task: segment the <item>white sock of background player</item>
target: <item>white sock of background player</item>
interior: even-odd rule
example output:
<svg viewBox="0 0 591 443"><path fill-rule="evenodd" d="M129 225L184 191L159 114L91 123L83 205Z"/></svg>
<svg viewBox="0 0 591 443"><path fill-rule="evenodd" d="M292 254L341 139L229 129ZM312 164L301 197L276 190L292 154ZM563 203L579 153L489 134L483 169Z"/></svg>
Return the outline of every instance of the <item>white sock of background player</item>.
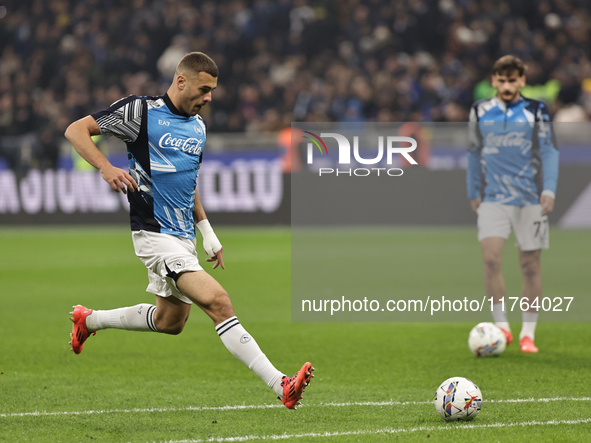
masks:
<svg viewBox="0 0 591 443"><path fill-rule="evenodd" d="M520 341L523 337L527 336L534 340L535 338L535 331L539 314L536 312L523 311L522 316L522 328L520 332Z"/></svg>
<svg viewBox="0 0 591 443"><path fill-rule="evenodd" d="M497 326L506 330L510 332L511 331L508 320L506 310L503 310L503 303L494 303L492 306L492 316L494 321Z"/></svg>

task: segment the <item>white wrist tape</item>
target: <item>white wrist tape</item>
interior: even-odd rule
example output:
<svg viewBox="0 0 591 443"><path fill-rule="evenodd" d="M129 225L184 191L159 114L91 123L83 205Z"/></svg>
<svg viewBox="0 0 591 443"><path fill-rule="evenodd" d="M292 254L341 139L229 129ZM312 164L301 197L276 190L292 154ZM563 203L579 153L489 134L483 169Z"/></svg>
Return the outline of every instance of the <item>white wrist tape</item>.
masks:
<svg viewBox="0 0 591 443"><path fill-rule="evenodd" d="M554 199L555 199L555 193L553 191L549 190L542 190L544 191L540 194L543 196L546 195Z"/></svg>
<svg viewBox="0 0 591 443"><path fill-rule="evenodd" d="M222 248L221 244L213 230L208 220L204 219L197 223L196 226L199 230L203 238L203 247L205 251L209 257L213 257Z"/></svg>

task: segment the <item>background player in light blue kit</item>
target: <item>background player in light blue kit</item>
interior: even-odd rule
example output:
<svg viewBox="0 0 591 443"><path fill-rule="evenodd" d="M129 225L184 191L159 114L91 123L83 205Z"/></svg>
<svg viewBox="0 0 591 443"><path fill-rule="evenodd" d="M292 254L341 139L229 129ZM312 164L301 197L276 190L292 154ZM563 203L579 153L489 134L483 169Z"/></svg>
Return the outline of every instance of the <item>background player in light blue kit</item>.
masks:
<svg viewBox="0 0 591 443"><path fill-rule="evenodd" d="M522 328L520 334L520 347L522 352L539 352L534 342L538 313L536 305L541 298L542 286L540 267L541 250L549 248L549 234L547 214L553 210L558 176L559 155L551 127L549 111L545 103L523 97L520 92L526 82L524 62L515 56L505 55L495 62L492 69L492 84L497 92L495 97L479 101L472 105L470 113L470 144L468 154L467 191L472 209L478 213L478 236L481 246L484 263L484 281L487 294L494 299L492 316L496 323L504 331L508 345L513 339L507 316L508 303L502 304L507 292L505 282L501 270L503 247L511 231L515 234L523 280L522 298L528 300L522 313Z"/></svg>
<svg viewBox="0 0 591 443"><path fill-rule="evenodd" d="M188 54L179 62L171 85L165 95L153 97L130 96L116 102L109 108L78 120L70 125L65 134L79 154L99 171L115 191L129 192L131 230L135 252L148 269L149 284L147 290L156 295L156 305L144 304L104 311L94 310L78 305L72 313L73 328L71 336L72 349L77 355L82 351L85 340L98 330L109 328L178 334L183 330L194 302L213 320L216 331L226 348L261 378L278 396L288 408L295 409L300 402L303 391L312 378L313 366L308 361L293 377L288 377L275 368L237 319L229 296L220 284L200 266L195 249L195 222L203 237L203 246L214 268L225 268L222 255L223 249L208 220L200 201L196 183L206 137L206 125L198 114L200 109L212 100L212 92L217 86L218 66L204 53L194 52ZM127 143L129 172L113 166L94 144L90 136L99 134L114 135Z"/></svg>

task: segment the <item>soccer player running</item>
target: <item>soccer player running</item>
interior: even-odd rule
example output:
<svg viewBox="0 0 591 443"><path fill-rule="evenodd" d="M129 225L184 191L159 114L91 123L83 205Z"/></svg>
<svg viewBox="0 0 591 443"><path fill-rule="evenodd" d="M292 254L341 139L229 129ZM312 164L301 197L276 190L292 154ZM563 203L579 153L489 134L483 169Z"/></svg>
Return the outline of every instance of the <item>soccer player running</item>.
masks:
<svg viewBox="0 0 591 443"><path fill-rule="evenodd" d="M114 190L128 194L132 235L135 252L148 269L149 284L147 290L156 295L156 305L142 304L110 310L92 310L78 304L71 313L73 324L70 343L74 352L79 355L87 338L98 330L110 328L178 334L183 330L193 304L199 306L213 321L217 333L228 350L254 372L272 389L287 408L294 409L299 405L304 390L313 376L314 367L308 362L291 378L276 369L236 317L229 295L218 282L201 267L196 254L195 225L203 236L203 246L213 267L225 269L222 246L211 226L200 201L196 183L206 136L206 125L197 112L210 101L218 80L218 67L211 58L201 52L193 52L184 56L177 66L173 81L165 95L150 97L129 96L118 101L106 109L85 117L71 124L65 134L77 152L89 163L100 171L103 178ZM129 161L129 171L114 167L95 145L90 137L99 134L112 135L126 142Z"/></svg>
<svg viewBox="0 0 591 443"><path fill-rule="evenodd" d="M520 92L526 82L524 62L515 56L507 55L497 60L492 69L492 84L496 91L496 97L475 102L470 110L470 144L468 154L467 181L467 191L472 209L477 213L478 237L481 247L484 264L484 281L487 295L493 298L492 316L495 322L503 331L509 345L513 338L507 317L508 303L503 303L507 291L501 268L503 247L512 230L519 250L519 262L523 278L522 295L522 326L519 343L522 352L534 353L539 351L534 342L538 315L538 305L542 292L540 265L541 250L549 247L548 213L553 210L558 176L559 155L551 127L549 111L544 103L523 97Z"/></svg>

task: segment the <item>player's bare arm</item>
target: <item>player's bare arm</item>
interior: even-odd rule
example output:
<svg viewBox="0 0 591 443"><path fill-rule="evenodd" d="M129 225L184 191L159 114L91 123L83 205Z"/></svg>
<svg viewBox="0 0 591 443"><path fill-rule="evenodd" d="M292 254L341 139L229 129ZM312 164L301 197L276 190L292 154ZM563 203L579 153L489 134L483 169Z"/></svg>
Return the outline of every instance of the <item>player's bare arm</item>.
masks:
<svg viewBox="0 0 591 443"><path fill-rule="evenodd" d="M74 122L66 129L65 136L71 143L74 148L87 162L100 171L103 178L116 192L121 191L126 194L128 189L131 192L135 191L138 187L137 183L129 173L122 169L114 167L95 145L91 137L100 134L100 130L95 120L92 116L87 116Z"/></svg>
<svg viewBox="0 0 591 443"><path fill-rule="evenodd" d="M214 262L212 269L216 269L219 265L223 269L225 269L225 265L223 259L223 248L222 246L210 225L203 207L200 200L197 188L195 188L195 201L194 216L196 225L203 237L203 244L206 254L208 255L207 262Z"/></svg>
<svg viewBox="0 0 591 443"><path fill-rule="evenodd" d="M470 200L470 204L473 211L474 211L475 213L480 205L482 199L481 198L478 198Z"/></svg>

